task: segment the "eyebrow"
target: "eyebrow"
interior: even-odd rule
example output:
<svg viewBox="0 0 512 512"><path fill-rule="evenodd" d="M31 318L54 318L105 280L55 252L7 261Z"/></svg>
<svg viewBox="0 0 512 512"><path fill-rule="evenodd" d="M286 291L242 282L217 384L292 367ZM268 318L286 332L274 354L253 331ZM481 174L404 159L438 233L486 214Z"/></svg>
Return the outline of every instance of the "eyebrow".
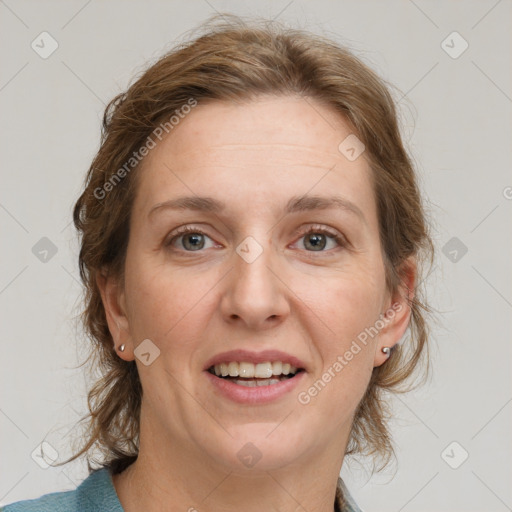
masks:
<svg viewBox="0 0 512 512"><path fill-rule="evenodd" d="M330 196L304 195L302 196L294 196L288 202L284 210L286 214L308 211L332 209L336 208L353 214L360 218L364 223L367 223L363 213L359 207L347 199L340 196ZM170 209L173 210L190 210L218 214L226 209L226 204L211 197L189 196L183 196L154 205L148 213L148 218L158 211Z"/></svg>

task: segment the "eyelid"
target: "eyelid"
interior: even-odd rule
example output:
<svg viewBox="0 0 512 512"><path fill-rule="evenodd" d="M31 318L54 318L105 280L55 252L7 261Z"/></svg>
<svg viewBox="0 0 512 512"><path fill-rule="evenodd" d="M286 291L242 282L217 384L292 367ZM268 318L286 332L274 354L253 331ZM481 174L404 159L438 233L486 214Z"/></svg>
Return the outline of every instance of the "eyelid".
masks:
<svg viewBox="0 0 512 512"><path fill-rule="evenodd" d="M169 246L178 238L188 233L195 233L199 234L204 235L213 240L211 236L208 235L204 229L197 226L191 225L184 225L179 227L178 227L171 232L164 242L164 246ZM189 252L194 252L192 251L186 251Z"/></svg>
<svg viewBox="0 0 512 512"><path fill-rule="evenodd" d="M319 233L324 234L329 237L333 239L338 244L338 248L344 248L348 247L349 243L345 236L336 230L332 228L327 227L323 225L315 224L299 228L294 232L294 236L298 236L299 239L308 234L313 233ZM333 250L329 250L327 251L305 251L311 253L328 253Z"/></svg>
<svg viewBox="0 0 512 512"><path fill-rule="evenodd" d="M302 226L293 232L293 236L299 239L311 233L320 233L325 235L334 240L338 245L338 249L348 247L349 243L345 236L336 230L319 224L314 224L304 227ZM164 246L170 246L178 238L188 233L195 233L203 235L209 238L216 243L211 236L206 233L204 229L193 225L185 225L177 228L169 235L168 239L164 242ZM309 253L328 253L337 249L332 249L327 251L305 251ZM292 246L299 241L296 239ZM195 252L193 251L183 251L186 252Z"/></svg>

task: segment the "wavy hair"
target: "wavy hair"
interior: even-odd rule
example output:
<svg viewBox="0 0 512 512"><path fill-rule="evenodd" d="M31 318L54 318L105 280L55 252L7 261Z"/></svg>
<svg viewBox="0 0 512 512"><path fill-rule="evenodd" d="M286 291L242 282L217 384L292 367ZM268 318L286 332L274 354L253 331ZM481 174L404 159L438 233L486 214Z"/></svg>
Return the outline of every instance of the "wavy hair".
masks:
<svg viewBox="0 0 512 512"><path fill-rule="evenodd" d="M140 417L142 390L135 361L125 361L117 356L96 280L98 273L106 271L123 282L130 221L140 163L132 161L154 129L180 110L190 100L244 101L266 94L298 96L317 100L339 113L366 146L365 155L370 165L378 212L380 241L384 258L387 288L393 293L400 288L409 257L416 260L418 278L422 277L424 263L433 263L434 249L413 163L402 142L395 103L390 92L391 87L348 49L328 38L263 20L248 22L239 17L222 15L209 20L200 27L201 33L192 40L179 44L144 71L126 91L116 96L105 109L100 147L87 173L83 190L74 207L73 218L81 240L79 267L84 289L82 322L91 345L87 361L98 378L88 393L88 414L82 419L87 425L82 445L64 464L86 454L90 471L93 463L119 473L138 457ZM387 425L390 415L385 392L403 392L413 388L409 378L413 373L428 374L429 307L422 292L422 282L417 279L412 299L407 298L411 313L407 339L394 347L388 360L374 369L367 389L355 412L346 454L362 454L382 462L378 470L387 465L393 453L393 444ZM90 456L93 449L101 451L99 460ZM101 196L106 189L109 194L105 201Z"/></svg>

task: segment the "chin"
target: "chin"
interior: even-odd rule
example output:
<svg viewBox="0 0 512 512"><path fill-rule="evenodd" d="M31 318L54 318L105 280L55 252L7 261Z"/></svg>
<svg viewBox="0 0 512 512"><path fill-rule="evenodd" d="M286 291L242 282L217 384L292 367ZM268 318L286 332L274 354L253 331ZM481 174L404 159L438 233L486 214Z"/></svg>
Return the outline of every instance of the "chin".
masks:
<svg viewBox="0 0 512 512"><path fill-rule="evenodd" d="M280 469L294 463L307 448L304 442L305 437L304 433L300 434L296 429L290 430L286 420L284 423L274 422L262 423L262 422L239 425L227 429L231 436L227 435L213 443L215 450L211 450L211 444L208 450L216 462L221 462L228 471L243 475L260 471L262 472Z"/></svg>

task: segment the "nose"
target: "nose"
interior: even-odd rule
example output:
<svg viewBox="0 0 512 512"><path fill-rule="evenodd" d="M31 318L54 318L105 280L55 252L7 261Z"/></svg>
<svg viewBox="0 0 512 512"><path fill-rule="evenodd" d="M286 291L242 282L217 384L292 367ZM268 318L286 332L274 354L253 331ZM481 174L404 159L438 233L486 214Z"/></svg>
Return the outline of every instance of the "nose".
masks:
<svg viewBox="0 0 512 512"><path fill-rule="evenodd" d="M287 297L288 288L280 275L277 256L268 243L264 245L260 243L262 253L252 262L250 257L246 258L235 252L233 256L234 269L229 273L221 301L221 311L225 320L229 323L242 325L251 330L264 330L274 327L283 322L290 312L290 306ZM252 246L250 250L256 250Z"/></svg>

